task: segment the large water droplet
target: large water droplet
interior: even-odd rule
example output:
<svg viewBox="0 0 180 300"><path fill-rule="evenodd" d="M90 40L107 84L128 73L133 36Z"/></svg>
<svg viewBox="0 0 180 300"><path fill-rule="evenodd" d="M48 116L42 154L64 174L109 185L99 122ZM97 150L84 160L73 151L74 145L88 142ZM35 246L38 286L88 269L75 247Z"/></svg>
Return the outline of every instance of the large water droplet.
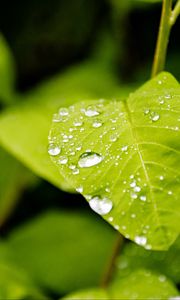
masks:
<svg viewBox="0 0 180 300"><path fill-rule="evenodd" d="M61 150L57 145L58 144L51 143L50 145L49 143L48 151L49 155L54 156L56 156L60 154Z"/></svg>
<svg viewBox="0 0 180 300"><path fill-rule="evenodd" d="M103 157L101 155L94 152L86 152L82 154L81 155L79 158L78 164L81 168L85 168L93 166L99 164L103 159Z"/></svg>
<svg viewBox="0 0 180 300"><path fill-rule="evenodd" d="M90 207L97 213L101 215L105 215L109 213L111 210L113 206L113 204L111 200L109 198L105 197L102 198L98 196L94 196L89 202Z"/></svg>
<svg viewBox="0 0 180 300"><path fill-rule="evenodd" d="M89 117L91 117L99 115L99 112L97 111L95 106L88 106L86 110L85 108L84 114Z"/></svg>

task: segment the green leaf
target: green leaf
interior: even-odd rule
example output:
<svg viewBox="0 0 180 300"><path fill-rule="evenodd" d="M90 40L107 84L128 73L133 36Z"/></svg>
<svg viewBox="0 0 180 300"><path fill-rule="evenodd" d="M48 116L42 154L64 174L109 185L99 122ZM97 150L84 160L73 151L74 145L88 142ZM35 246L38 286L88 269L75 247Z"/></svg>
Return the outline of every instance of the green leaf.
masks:
<svg viewBox="0 0 180 300"><path fill-rule="evenodd" d="M111 96L115 93L119 93L119 88L117 83L110 71L94 62L90 61L81 66L74 67L72 68L64 74L55 78L39 87L25 96L22 96L25 103L19 105L4 112L0 118L0 141L4 147L19 159L23 163L37 174L57 186L65 190L72 190L72 187L65 180L63 176L59 174L58 170L53 166L47 153L47 138L53 113L60 105L67 106L84 98L104 96L105 95ZM121 94L126 95L128 94L128 88L121 88ZM98 75L99 81L95 80Z"/></svg>
<svg viewBox="0 0 180 300"><path fill-rule="evenodd" d="M66 180L85 196L93 210L101 215L126 237L131 239L148 249L165 250L173 243L179 233L179 150L180 146L179 125L179 117L180 91L178 82L169 73L163 73L151 80L129 97L127 101L85 101L74 105L67 110L61 108L58 115L60 121L54 120L49 138L49 154L60 172L65 176Z"/></svg>
<svg viewBox="0 0 180 300"><path fill-rule="evenodd" d="M17 202L22 189L27 185L25 184L30 184L32 181L34 176L28 171L15 159L4 150L0 147L0 166L1 164L0 173L0 226L2 225L12 211Z"/></svg>
<svg viewBox="0 0 180 300"><path fill-rule="evenodd" d="M16 299L20 300L20 299L24 300L24 299L29 297L32 299L47 299L47 298L43 296L39 290L38 290L24 271L18 267L18 268L7 260L7 255L8 249L6 249L5 245L1 243L0 244L0 299L7 300L12 300Z"/></svg>
<svg viewBox="0 0 180 300"><path fill-rule="evenodd" d="M180 274L179 270L180 262L180 238L178 238L168 251L147 251L141 247L136 245L133 243L129 243L124 247L123 252L118 259L117 264L119 276L126 276L131 274L132 270L139 268L146 268L156 272L160 272L164 274L170 278L174 282L178 284L180 283Z"/></svg>
<svg viewBox="0 0 180 300"><path fill-rule="evenodd" d="M114 282L105 290L101 289L93 289L81 291L69 295L62 299L89 299L93 300L100 299L133 299L170 299L177 296L178 292L171 282L165 276L161 275L154 274L147 270L137 270L133 272L128 276L124 278L116 278Z"/></svg>
<svg viewBox="0 0 180 300"><path fill-rule="evenodd" d="M14 59L10 50L5 40L1 34L0 35L0 102L7 104L12 103L13 99L14 99L12 96L14 91L15 71L15 66Z"/></svg>
<svg viewBox="0 0 180 300"><path fill-rule="evenodd" d="M8 245L11 252L11 258L14 263L27 271L32 278L41 286L57 292L64 293L77 289L94 285L98 285L105 270L107 264L111 257L116 236L115 232L103 220L83 211L77 212L65 211L59 212L49 212L30 222L17 230L15 230L9 238Z"/></svg>

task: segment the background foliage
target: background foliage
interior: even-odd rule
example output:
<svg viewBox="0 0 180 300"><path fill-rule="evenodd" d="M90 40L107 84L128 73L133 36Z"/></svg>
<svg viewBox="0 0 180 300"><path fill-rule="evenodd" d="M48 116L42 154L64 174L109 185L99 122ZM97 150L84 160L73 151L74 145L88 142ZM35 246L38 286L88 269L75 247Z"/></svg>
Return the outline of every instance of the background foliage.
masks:
<svg viewBox="0 0 180 300"><path fill-rule="evenodd" d="M121 298L126 299L147 298L170 299L178 295L178 289L180 282L180 275L178 267L180 259L180 246L179 239L166 251L147 251L125 239L118 258L115 275L110 286L105 290L99 287L112 255L113 247L117 234L104 220L90 210L86 202L59 173L47 154L47 138L53 113L61 106L67 106L84 99L97 99L102 98L113 99L117 97L123 99L149 78L150 70L159 22L161 1L115 0L62 0L30 1L14 0L10 9L8 1L3 3L0 12L0 108L1 112L0 119L0 299L58 299L64 297L72 299ZM172 32L169 46L166 70L173 73L178 81L180 77L179 45L179 20Z"/></svg>

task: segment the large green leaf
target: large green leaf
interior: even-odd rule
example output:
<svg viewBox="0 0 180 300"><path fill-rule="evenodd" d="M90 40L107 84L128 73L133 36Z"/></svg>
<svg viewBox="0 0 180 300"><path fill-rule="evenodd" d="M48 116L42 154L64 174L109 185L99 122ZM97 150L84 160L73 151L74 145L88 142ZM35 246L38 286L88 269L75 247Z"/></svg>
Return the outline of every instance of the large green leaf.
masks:
<svg viewBox="0 0 180 300"><path fill-rule="evenodd" d="M0 227L12 211L18 200L19 195L24 187L25 186L32 183L34 179L34 175L33 175L28 171L15 159L4 150L0 147Z"/></svg>
<svg viewBox="0 0 180 300"><path fill-rule="evenodd" d="M117 264L119 276L126 276L131 274L132 270L139 268L146 268L152 270L156 272L161 272L178 284L180 283L180 272L179 268L180 264L180 238L178 238L168 251L147 251L141 247L136 245L133 243L129 243L124 247L123 251L117 261Z"/></svg>
<svg viewBox="0 0 180 300"><path fill-rule="evenodd" d="M5 40L1 34L0 35L0 104L1 102L7 104L8 104L12 103L14 99L13 94L14 90L15 72L15 65L13 57L11 52Z"/></svg>
<svg viewBox="0 0 180 300"><path fill-rule="evenodd" d="M119 87L111 72L96 62L90 61L81 66L74 67L61 76L58 76L50 81L45 83L27 95L20 98L24 103L8 110L1 115L0 120L0 141L6 149L16 156L17 158L37 174L59 187L66 190L72 189L69 184L67 184L62 175L60 175L57 169L53 166L47 153L47 138L53 112L56 111L60 105L67 106L84 98L104 96L107 95L108 97L113 95L119 93ZM127 95L128 91L128 87L120 90L121 95ZM96 76L98 76L98 81L96 80Z"/></svg>
<svg viewBox="0 0 180 300"><path fill-rule="evenodd" d="M81 291L69 295L62 299L70 299L68 300L75 299L92 299L90 300L103 299L111 300L116 299L157 299L161 300L168 299L173 299L179 294L175 287L165 276L161 275L154 274L149 271L145 270L136 270L130 275L124 278L116 278L114 282L105 290L101 289L93 289Z"/></svg>
<svg viewBox="0 0 180 300"><path fill-rule="evenodd" d="M151 80L129 97L127 101L111 102L102 100L96 101L85 101L64 109L60 109L53 123L49 138L49 154L59 170L65 177L78 191L82 193L89 202L91 208L101 215L125 236L148 249L166 249L174 242L180 231L179 220L179 151L180 145L179 124L180 91L178 82L169 73L163 73Z"/></svg>
<svg viewBox="0 0 180 300"><path fill-rule="evenodd" d="M63 211L59 212L49 212L23 226L13 232L9 238L8 245L11 252L11 260L19 266L27 271L32 278L40 285L60 293L69 292L73 290L94 285L98 285L105 270L107 264L111 257L116 236L115 232L100 218L84 211L75 212L69 211Z"/></svg>
<svg viewBox="0 0 180 300"><path fill-rule="evenodd" d="M7 258L8 256L8 248L1 241L0 246L0 299L7 300L12 300L16 299L20 300L27 299L39 299L37 300L48 299L41 294L41 293L35 286L31 280L23 270L9 262Z"/></svg>

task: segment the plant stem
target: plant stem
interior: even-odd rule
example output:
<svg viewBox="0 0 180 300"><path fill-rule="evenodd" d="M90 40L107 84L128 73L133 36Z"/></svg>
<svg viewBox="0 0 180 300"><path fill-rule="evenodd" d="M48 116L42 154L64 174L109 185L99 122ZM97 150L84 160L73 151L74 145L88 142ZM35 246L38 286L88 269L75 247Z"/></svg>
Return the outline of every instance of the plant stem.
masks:
<svg viewBox="0 0 180 300"><path fill-rule="evenodd" d="M172 12L171 11L170 21L170 25L173 26L176 21L178 16L180 13L180 0L178 0Z"/></svg>
<svg viewBox="0 0 180 300"><path fill-rule="evenodd" d="M171 27L170 18L171 14L172 0L163 0L161 17L159 30L157 42L156 47L153 64L152 71L152 77L153 77L163 70L164 68L166 57L167 49L169 38Z"/></svg>
<svg viewBox="0 0 180 300"><path fill-rule="evenodd" d="M104 288L107 287L112 277L115 266L115 264L117 257L119 254L121 248L123 244L123 236L119 233L117 236L113 249L113 251L109 262L108 263L107 267L105 271L100 285Z"/></svg>

